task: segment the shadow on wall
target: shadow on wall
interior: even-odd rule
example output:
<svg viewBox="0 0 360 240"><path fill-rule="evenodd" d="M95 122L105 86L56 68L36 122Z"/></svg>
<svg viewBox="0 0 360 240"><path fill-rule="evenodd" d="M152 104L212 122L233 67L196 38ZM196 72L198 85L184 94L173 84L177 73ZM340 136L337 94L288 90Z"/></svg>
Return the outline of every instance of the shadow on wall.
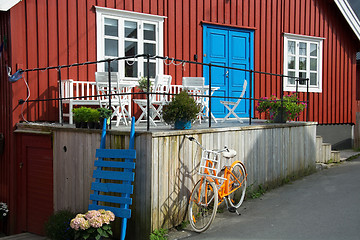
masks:
<svg viewBox="0 0 360 240"><path fill-rule="evenodd" d="M352 138L354 125L346 124L342 125L318 125L317 128L316 134L322 137L325 144L326 143L330 143L332 146L332 150L351 149L353 146L353 140ZM356 137L356 132L355 135Z"/></svg>
<svg viewBox="0 0 360 240"><path fill-rule="evenodd" d="M282 125L276 125L272 128L268 126L261 128L233 131L227 131L207 133L200 133L192 135L202 144L208 149L217 149L221 148L225 145L237 151L237 156L231 161L238 160L243 161L246 167L248 175L248 192L255 191L260 184L266 188L273 188L283 184L284 180L293 179L309 174L315 171L316 148L316 125L298 126L284 125L284 127L279 127ZM182 135L169 137L158 146L161 151L169 150L170 154L158 159L161 167L163 160L166 166L161 169L159 167L159 185L157 191L153 191L154 196L158 204L159 214L157 217L158 222L153 224L153 229L168 228L181 224L186 218L188 200L193 187L199 178L197 174L199 164L201 156L201 151L196 144L191 142ZM163 171L167 171L168 175L164 176ZM174 146L178 146L176 154ZM230 162L223 164L230 165ZM174 159L178 159L177 163Z"/></svg>

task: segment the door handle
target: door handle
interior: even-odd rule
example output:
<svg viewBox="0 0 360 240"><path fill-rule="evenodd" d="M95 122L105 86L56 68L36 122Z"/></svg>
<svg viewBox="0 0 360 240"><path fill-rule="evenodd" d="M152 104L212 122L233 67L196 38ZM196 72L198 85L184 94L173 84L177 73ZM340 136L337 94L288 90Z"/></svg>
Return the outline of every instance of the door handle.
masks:
<svg viewBox="0 0 360 240"><path fill-rule="evenodd" d="M229 76L229 70L227 70L225 74L225 77L228 78Z"/></svg>

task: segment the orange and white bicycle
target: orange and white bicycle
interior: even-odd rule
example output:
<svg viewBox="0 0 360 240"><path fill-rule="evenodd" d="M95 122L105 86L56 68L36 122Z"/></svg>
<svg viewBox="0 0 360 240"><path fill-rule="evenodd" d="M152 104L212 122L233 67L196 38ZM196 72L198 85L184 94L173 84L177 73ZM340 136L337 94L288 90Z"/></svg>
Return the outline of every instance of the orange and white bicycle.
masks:
<svg viewBox="0 0 360 240"><path fill-rule="evenodd" d="M215 217L217 211L218 205L225 201L227 208L231 212L237 212L237 208L241 206L245 196L247 180L247 174L244 164L240 161L234 161L230 166L222 165L223 157L227 162L236 156L236 150L229 149L225 146L222 150L208 150L199 143L195 138L189 136L185 136L191 141L195 142L202 150L202 155L198 173L202 177L195 185L190 196L188 211L188 215L191 226L197 232L203 232L210 226Z"/></svg>

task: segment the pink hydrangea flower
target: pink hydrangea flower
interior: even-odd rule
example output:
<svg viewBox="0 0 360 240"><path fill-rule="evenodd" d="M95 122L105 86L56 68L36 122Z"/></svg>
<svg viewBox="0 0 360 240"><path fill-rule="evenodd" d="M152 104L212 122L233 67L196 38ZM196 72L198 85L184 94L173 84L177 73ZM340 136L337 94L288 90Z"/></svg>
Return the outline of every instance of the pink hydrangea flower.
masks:
<svg viewBox="0 0 360 240"><path fill-rule="evenodd" d="M89 218L89 223L91 227L96 228L100 228L102 225L103 223L102 218L103 217L98 216L94 217L90 219Z"/></svg>
<svg viewBox="0 0 360 240"><path fill-rule="evenodd" d="M77 217L71 220L70 224L71 228L76 229L74 230L78 230L80 229L85 230L89 228L90 226L88 221L81 216Z"/></svg>
<svg viewBox="0 0 360 240"><path fill-rule="evenodd" d="M99 211L95 210L92 210L88 211L85 215L86 219L90 220L91 219L94 217L100 217L101 213Z"/></svg>
<svg viewBox="0 0 360 240"><path fill-rule="evenodd" d="M106 211L106 214L109 216L110 220L110 221L114 221L115 220L115 216L113 212L109 211Z"/></svg>

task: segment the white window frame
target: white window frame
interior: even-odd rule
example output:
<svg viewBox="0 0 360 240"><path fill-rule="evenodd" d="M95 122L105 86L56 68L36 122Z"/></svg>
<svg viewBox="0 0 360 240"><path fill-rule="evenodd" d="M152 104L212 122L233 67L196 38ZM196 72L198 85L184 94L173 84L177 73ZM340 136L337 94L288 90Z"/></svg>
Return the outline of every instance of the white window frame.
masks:
<svg viewBox="0 0 360 240"><path fill-rule="evenodd" d="M310 85L309 81L309 92L322 92L322 78L323 46L323 42L324 38L310 36L298 35L294 34L284 33L284 75L288 76L288 43L289 41L293 41L296 43L295 50L295 76L298 77L299 75L299 42L303 42L307 43L306 66L306 77L310 79L310 72L316 72L317 76L316 85ZM310 43L317 44L317 70L315 71L310 70ZM296 91L296 84L290 84L287 77L284 77L283 81L284 91ZM307 92L307 85L302 85L298 84L298 92Z"/></svg>
<svg viewBox="0 0 360 240"><path fill-rule="evenodd" d="M118 38L118 52L119 57L125 57L124 48L125 39L124 36L124 21L130 21L137 22L138 32L138 46L137 50L139 55L143 53L143 43L149 41L143 39L143 30L141 26L145 23L147 23L155 25L156 37L156 55L163 56L163 26L165 17L156 15L134 12L123 10L101 7L95 6L96 12L97 43L97 60L99 61L108 58L117 58L115 57L109 57L105 56L105 30L104 19L107 18L119 20L118 21L119 36L114 38ZM118 70L121 79L137 81L141 76L145 76L143 63L147 61L145 56L137 58L138 63L138 77L125 77L124 60L119 60ZM162 59L150 60L156 63L156 71L155 75L159 74L163 74L164 68ZM105 63L97 63L97 72L105 72ZM130 58L128 61L132 62Z"/></svg>

